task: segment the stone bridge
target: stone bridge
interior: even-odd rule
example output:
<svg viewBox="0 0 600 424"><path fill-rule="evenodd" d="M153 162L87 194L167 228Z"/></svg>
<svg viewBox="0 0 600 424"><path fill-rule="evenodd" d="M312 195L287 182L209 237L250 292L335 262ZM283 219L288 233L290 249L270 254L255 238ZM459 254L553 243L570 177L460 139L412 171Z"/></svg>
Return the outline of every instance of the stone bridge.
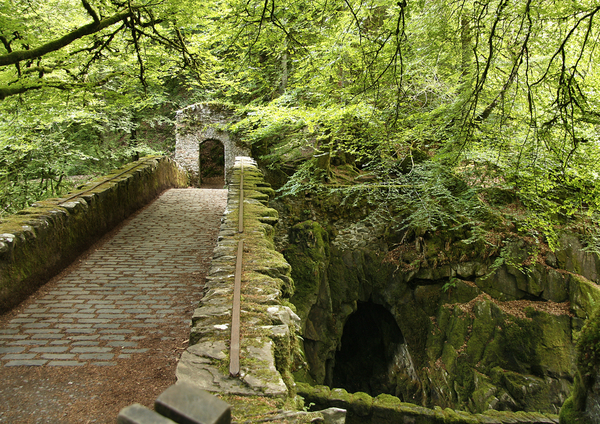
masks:
<svg viewBox="0 0 600 424"><path fill-rule="evenodd" d="M251 158L245 158L243 172L239 160L230 170L227 204L219 229L202 299L191 315L190 345L181 356L176 373L180 384L188 383L219 396L231 405L237 420L249 422L343 422L338 408L348 411L347 422L376 423L558 423L557 417L531 413L491 412L475 415L453 410L429 409L402 402L392 396L380 395L374 398L364 393L349 394L345 390L295 383L290 370L303 361L299 333L299 320L289 300L294 290L290 266L273 244L274 227L278 221L278 212L268 206L274 193ZM187 186L186 175L177 164L166 158L149 156L79 189L65 198L40 202L16 215L0 222L0 305L5 313L73 260L88 245L165 189ZM242 238L244 242L240 279L241 289L239 374L232 377L229 371L232 327L232 303L239 242ZM76 348L69 350L49 343L48 348L28 351L19 364L50 366L50 354L55 361L78 362L83 356L74 359ZM5 338L0 341L1 360L4 367L20 356L20 346L6 342L18 337L15 324L0 331ZM106 311L85 322L105 322L118 326L119 317ZM66 324L63 328L78 329L77 334L84 336L93 330L92 325ZM131 309L141 308L144 301L138 297L129 304ZM243 202L243 232L239 232L240 202ZM89 354L99 362L103 359L102 350ZM305 412L311 404L326 412ZM48 329L46 324L30 326L26 331L41 327ZM116 297L135 299L130 292L128 296L117 293ZM163 218L168 222L168 210ZM59 336L58 330L50 335ZM145 307L143 312L153 312Z"/></svg>

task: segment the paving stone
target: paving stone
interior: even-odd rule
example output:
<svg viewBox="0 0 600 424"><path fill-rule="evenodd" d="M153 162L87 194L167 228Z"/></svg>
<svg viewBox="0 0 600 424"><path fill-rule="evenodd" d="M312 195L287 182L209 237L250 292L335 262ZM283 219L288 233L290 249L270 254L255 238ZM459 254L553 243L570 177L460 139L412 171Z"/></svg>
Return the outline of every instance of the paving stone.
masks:
<svg viewBox="0 0 600 424"><path fill-rule="evenodd" d="M53 354L49 353L47 354L42 354L42 358L44 359L55 360L71 360L75 359L76 354Z"/></svg>
<svg viewBox="0 0 600 424"><path fill-rule="evenodd" d="M59 333L57 334L37 334L37 333L31 335L31 339L61 339L65 336L64 335Z"/></svg>
<svg viewBox="0 0 600 424"><path fill-rule="evenodd" d="M32 348L31 347L30 352L46 353L60 353L64 352L68 350L68 347L62 346L48 346L46 347L42 347Z"/></svg>
<svg viewBox="0 0 600 424"><path fill-rule="evenodd" d="M136 342L120 341L112 341L107 343L108 346L119 347L137 347L138 345L138 343Z"/></svg>
<svg viewBox="0 0 600 424"><path fill-rule="evenodd" d="M123 335L104 335L99 338L102 340L114 340L123 341L125 340L125 336Z"/></svg>
<svg viewBox="0 0 600 424"><path fill-rule="evenodd" d="M129 317L131 315L124 313L117 313L107 314L104 313L100 314L96 317L103 319L125 319Z"/></svg>
<svg viewBox="0 0 600 424"><path fill-rule="evenodd" d="M48 308L32 308L30 309L26 309L24 312L28 314L42 313L46 312Z"/></svg>
<svg viewBox="0 0 600 424"><path fill-rule="evenodd" d="M3 360L27 360L35 358L37 354L33 353L32 354L28 353L15 353L11 354L7 354L2 357Z"/></svg>
<svg viewBox="0 0 600 424"><path fill-rule="evenodd" d="M53 360L47 363L48 366L83 366L87 364L87 362L76 361L72 360Z"/></svg>
<svg viewBox="0 0 600 424"><path fill-rule="evenodd" d="M81 333L79 334L93 333L97 330L96 329L90 328L80 328L70 329L70 328L65 330L66 333Z"/></svg>
<svg viewBox="0 0 600 424"><path fill-rule="evenodd" d="M28 329L24 330L24 334L25 333L46 334L44 335L55 333L59 333L62 331L59 329L37 328L34 328L36 329Z"/></svg>
<svg viewBox="0 0 600 424"><path fill-rule="evenodd" d="M74 312L73 308L54 308L49 311L49 313L56 313L61 314L66 313L70 313Z"/></svg>
<svg viewBox="0 0 600 424"><path fill-rule="evenodd" d="M40 345L45 344L50 340L40 339L36 339L34 340L29 339L25 340L21 340L13 341L6 343L11 346L17 346L36 345Z"/></svg>
<svg viewBox="0 0 600 424"><path fill-rule="evenodd" d="M49 361L47 360L13 360L3 365L8 367L11 366L41 366L47 363Z"/></svg>
<svg viewBox="0 0 600 424"><path fill-rule="evenodd" d="M80 354L79 357L80 360L112 360L115 355L111 353L89 353L87 354Z"/></svg>
<svg viewBox="0 0 600 424"><path fill-rule="evenodd" d="M81 323L100 324L107 324L113 321L110 319L104 319L94 318L92 319L79 319L78 322ZM119 324L115 324L113 325L117 325Z"/></svg>
<svg viewBox="0 0 600 424"><path fill-rule="evenodd" d="M70 339L79 341L84 340L95 340L99 338L100 336L99 334L95 334L93 335L87 335L71 336L69 337Z"/></svg>
<svg viewBox="0 0 600 424"><path fill-rule="evenodd" d="M96 341L79 341L77 342L72 342L72 346L99 346L100 344L100 342Z"/></svg>
<svg viewBox="0 0 600 424"><path fill-rule="evenodd" d="M123 353L145 353L150 349L146 348L124 348L120 351Z"/></svg>
<svg viewBox="0 0 600 424"><path fill-rule="evenodd" d="M110 352L112 349L108 347L75 347L70 351L73 353L103 353Z"/></svg>
<svg viewBox="0 0 600 424"><path fill-rule="evenodd" d="M19 353L25 350L25 347L18 347L14 346L16 347L0 347L0 354L9 353Z"/></svg>
<svg viewBox="0 0 600 424"><path fill-rule="evenodd" d="M95 317L95 313L72 313L68 314L64 314L63 317L68 318L72 318L80 320L87 319L94 319Z"/></svg>
<svg viewBox="0 0 600 424"><path fill-rule="evenodd" d="M12 323L20 324L25 323L32 323L36 322L36 319L32 318L16 318L9 321Z"/></svg>

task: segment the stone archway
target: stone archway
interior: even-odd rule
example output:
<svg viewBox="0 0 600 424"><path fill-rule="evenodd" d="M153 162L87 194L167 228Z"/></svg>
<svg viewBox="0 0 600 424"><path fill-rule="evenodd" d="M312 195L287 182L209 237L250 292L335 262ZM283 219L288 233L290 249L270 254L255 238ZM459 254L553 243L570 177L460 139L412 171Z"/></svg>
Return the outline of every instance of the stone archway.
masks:
<svg viewBox="0 0 600 424"><path fill-rule="evenodd" d="M226 130L226 126L233 121L234 110L226 105L215 103L202 103L189 106L177 112L176 117L176 141L175 160L189 173L191 186L199 186L200 180L200 146L208 140L217 140L221 142L224 148L224 171L225 183L229 185L236 156L250 156L250 149L242 145L240 141Z"/></svg>

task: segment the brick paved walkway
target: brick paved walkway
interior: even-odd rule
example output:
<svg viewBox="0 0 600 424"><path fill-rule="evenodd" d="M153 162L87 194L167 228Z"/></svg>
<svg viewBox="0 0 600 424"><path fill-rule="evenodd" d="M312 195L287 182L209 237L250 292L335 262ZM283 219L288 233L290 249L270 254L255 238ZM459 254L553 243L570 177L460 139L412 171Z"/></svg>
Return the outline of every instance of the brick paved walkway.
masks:
<svg viewBox="0 0 600 424"><path fill-rule="evenodd" d="M187 326L193 309L200 298L199 278L207 271L226 200L226 190L173 189L166 192L129 222L109 241L92 253L71 272L61 278L51 290L34 296L20 313L0 329L0 362L4 367L17 366L47 366L116 365L118 361L146 351L143 341L150 336L160 335L165 341L169 336L169 328L173 326Z"/></svg>

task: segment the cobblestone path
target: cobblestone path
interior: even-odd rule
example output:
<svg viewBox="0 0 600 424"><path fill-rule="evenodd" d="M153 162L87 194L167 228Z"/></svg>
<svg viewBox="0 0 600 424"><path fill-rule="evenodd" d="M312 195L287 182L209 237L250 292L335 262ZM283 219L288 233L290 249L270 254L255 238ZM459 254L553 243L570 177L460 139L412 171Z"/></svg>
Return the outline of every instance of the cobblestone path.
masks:
<svg viewBox="0 0 600 424"><path fill-rule="evenodd" d="M196 189L172 189L164 193L127 223L111 238L54 281L49 289L43 288L0 324L0 374L12 367L40 367L48 370L84 367L116 367L122 361L140 358L139 366L143 367L143 359L156 345L171 339L173 333L187 328L193 309L200 299L203 279L209 265L226 200L226 190ZM8 415L0 405L0 420ZM0 387L0 402L4 396Z"/></svg>

